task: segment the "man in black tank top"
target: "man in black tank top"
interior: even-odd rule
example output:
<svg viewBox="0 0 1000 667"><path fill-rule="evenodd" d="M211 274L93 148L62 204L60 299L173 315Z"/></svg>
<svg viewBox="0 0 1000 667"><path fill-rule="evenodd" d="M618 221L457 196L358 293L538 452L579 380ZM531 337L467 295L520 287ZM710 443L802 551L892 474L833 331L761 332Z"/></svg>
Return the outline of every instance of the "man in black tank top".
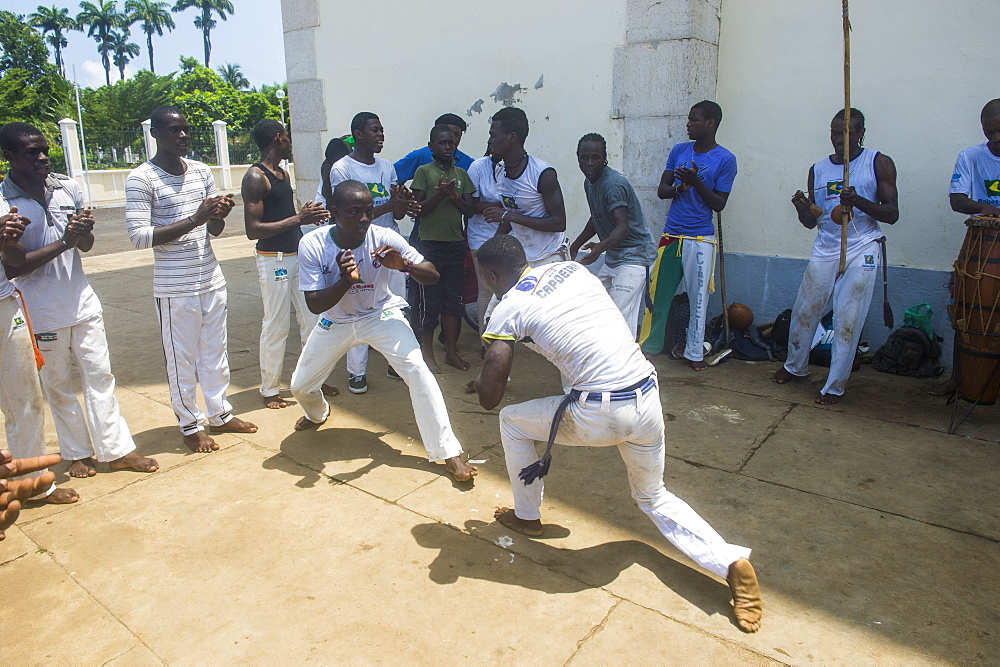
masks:
<svg viewBox="0 0 1000 667"><path fill-rule="evenodd" d="M252 134L261 151L261 160L249 168L241 184L247 237L257 240L255 254L264 308L264 314L260 339L261 394L266 407L276 409L286 407L278 392L289 326L290 308L294 305L303 347L316 321L305 304L303 293L298 289L297 245L303 234L301 225L321 225L329 219L329 212L320 204L309 202L296 214L294 195L288 175L279 164L290 157L290 141L285 127L275 120L265 119L257 122ZM330 397L340 393L335 387L323 384L323 392Z"/></svg>

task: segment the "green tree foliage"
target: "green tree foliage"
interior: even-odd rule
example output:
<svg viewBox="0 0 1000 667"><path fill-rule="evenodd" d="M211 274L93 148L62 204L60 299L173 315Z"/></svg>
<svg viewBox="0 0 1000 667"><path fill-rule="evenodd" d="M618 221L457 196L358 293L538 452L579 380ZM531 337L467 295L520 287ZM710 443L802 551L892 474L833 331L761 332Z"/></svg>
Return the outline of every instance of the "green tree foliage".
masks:
<svg viewBox="0 0 1000 667"><path fill-rule="evenodd" d="M189 8L196 8L199 12L194 21L195 27L202 30L204 47L204 64L206 68L210 66L211 44L211 30L216 27L217 23L213 18L213 13L223 20L234 13L234 8L231 0L177 0L171 11L179 12Z"/></svg>
<svg viewBox="0 0 1000 667"><path fill-rule="evenodd" d="M241 69L240 65L226 62L224 66L217 67L217 71L222 78L235 89L240 90L244 90L250 88L250 84L243 73Z"/></svg>
<svg viewBox="0 0 1000 667"><path fill-rule="evenodd" d="M28 16L28 21L31 26L39 28L42 32L46 40L53 49L55 64L60 74L65 76L65 70L62 58L62 48L66 47L68 43L64 33L77 28L76 20L70 16L68 8L59 8L55 6L47 7L39 5L36 11Z"/></svg>
<svg viewBox="0 0 1000 667"><path fill-rule="evenodd" d="M125 77L125 67L134 57L138 56L140 52L140 48L137 44L129 42L129 35L127 31L123 33L111 33L110 46L115 66L118 67L120 74L120 80L124 81Z"/></svg>
<svg viewBox="0 0 1000 667"><path fill-rule="evenodd" d="M153 109L163 104L172 104L175 93L173 75L158 76L144 69L129 79L95 89L82 89L81 94L81 103L84 109L84 125L88 129L138 128L144 120L149 118Z"/></svg>
<svg viewBox="0 0 1000 667"><path fill-rule="evenodd" d="M125 9L129 14L129 20L133 23L139 23L147 39L147 50L149 58L149 70L155 73L152 38L154 32L159 36L163 36L164 30L171 31L175 28L175 24L168 9L168 3L151 0L126 0Z"/></svg>
<svg viewBox="0 0 1000 667"><path fill-rule="evenodd" d="M51 140L58 136L56 122L70 112L70 86L59 74L55 66L48 62L49 55L41 36L27 24L23 17L6 11L0 11L0 96L0 123L15 121L28 122L42 129Z"/></svg>
<svg viewBox="0 0 1000 667"><path fill-rule="evenodd" d="M106 75L106 84L110 85L111 60L114 53L111 43L114 31L118 29L127 29L129 22L126 16L118 11L116 0L97 0L96 4L85 0L79 4L81 11L76 18L80 30L86 30L88 36L93 37L97 43Z"/></svg>
<svg viewBox="0 0 1000 667"><path fill-rule="evenodd" d="M192 58L181 58L182 71L176 78L174 103L183 109L191 125L207 125L216 120L222 120L231 126L248 127L263 118L280 118L280 109L265 94L256 92L241 92L228 83L216 72L200 65Z"/></svg>

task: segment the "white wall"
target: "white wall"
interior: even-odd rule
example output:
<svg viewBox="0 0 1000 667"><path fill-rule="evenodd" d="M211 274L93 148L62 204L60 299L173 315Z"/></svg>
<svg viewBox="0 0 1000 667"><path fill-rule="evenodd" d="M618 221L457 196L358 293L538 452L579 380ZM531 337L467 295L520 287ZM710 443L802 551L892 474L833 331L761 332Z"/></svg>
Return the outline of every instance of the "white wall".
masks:
<svg viewBox="0 0 1000 667"><path fill-rule="evenodd" d="M323 83L326 112L326 131L322 133L322 146L332 137L348 133L352 116L361 110L378 113L387 132L382 156L392 161L425 144L434 118L445 112L459 113L470 125L460 148L474 158L484 153L489 127L488 118L502 106L490 97L501 83L527 88L515 95L514 105L525 109L531 124L526 150L556 167L567 204L569 235L574 237L588 217L575 151L579 137L594 130L608 138L610 164L621 169L621 122L611 119L613 49L625 40L625 0L580 3L569 0L512 0L460 3L431 0L416 2L389 2L382 0L355 3L319 0L319 25L315 39L316 75ZM299 173L303 191L314 191L317 175ZM482 111L465 114L480 99ZM305 167L304 155L295 157ZM534 87L541 76L544 85Z"/></svg>
<svg viewBox="0 0 1000 667"><path fill-rule="evenodd" d="M901 214L899 223L887 229L891 264L930 269L949 269L956 256L965 232L964 217L950 211L947 194L955 159L961 149L984 141L978 115L986 101L1000 96L1000 38L1000 1L987 0L852 0L852 105L864 112L868 124L865 145L890 155L897 165ZM724 218L727 251L806 258L815 234L798 224L788 201L796 189L805 189L808 166L830 153L829 121L843 103L841 3L834 0L723 0L717 96L725 115L718 140L737 154L740 172Z"/></svg>

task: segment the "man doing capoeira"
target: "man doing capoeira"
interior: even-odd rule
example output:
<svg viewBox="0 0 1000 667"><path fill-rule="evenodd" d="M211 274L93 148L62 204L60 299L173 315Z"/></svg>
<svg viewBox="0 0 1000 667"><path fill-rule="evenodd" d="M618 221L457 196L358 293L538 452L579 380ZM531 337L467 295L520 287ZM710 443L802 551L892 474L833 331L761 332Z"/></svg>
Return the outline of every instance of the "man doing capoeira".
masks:
<svg viewBox="0 0 1000 667"><path fill-rule="evenodd" d="M759 588L748 548L729 544L685 502L664 488L664 425L655 372L634 340L634 335L598 279L577 262L560 262L530 269L521 244L511 236L494 236L479 249L480 278L501 298L482 336L490 343L482 372L474 382L482 407L492 409L502 401L512 364L515 342L522 342L554 363L573 388L567 395L537 399L505 407L500 413L501 438L514 497L514 509L499 508L495 516L502 525L531 537L543 534L540 510L543 488L541 477L548 470L548 450L539 462L534 442L551 438L559 444L574 446L617 446L626 464L633 498L668 540L700 566L728 580L732 592L735 618L740 628L749 633L759 629L762 610ZM564 428L553 428L553 422L565 414Z"/></svg>
<svg viewBox="0 0 1000 667"><path fill-rule="evenodd" d="M880 241L884 239L878 223L894 224L899 218L895 165L889 156L862 146L865 132L864 116L856 109L850 109L850 187L843 188L844 109L836 114L830 126L833 154L811 166L808 176L808 196L798 193L792 200L800 223L808 229L818 228L812 252L792 312L789 336L787 361L772 377L780 385L807 374L809 355L815 333L832 297L834 337L832 342L830 370L825 384L815 402L821 405L835 404L844 393L852 368L864 321L868 313L878 266L882 256ZM837 205L854 208L847 235L847 267L844 275L838 275L842 227L832 218ZM812 203L820 205L823 213L817 218L809 211Z"/></svg>
<svg viewBox="0 0 1000 667"><path fill-rule="evenodd" d="M373 224L373 199L369 186L353 179L336 185L329 207L335 224L307 233L299 243L299 286L304 291L308 308L320 317L301 354L291 380L291 392L306 413L294 426L297 431L322 425L329 416L330 406L323 396L321 385L340 358L355 345L370 345L385 356L408 386L419 432L430 461L444 461L448 471L457 481L469 481L477 471L461 459L462 448L452 430L442 394L434 376L425 363L420 346L402 312L408 302L389 289L393 273L399 272L424 285L439 280L436 268L408 244L398 232Z"/></svg>
<svg viewBox="0 0 1000 667"><path fill-rule="evenodd" d="M46 362L39 373L57 431L61 457L70 462L69 476L83 478L97 474L93 457L115 470L157 471L156 460L139 455L115 395L115 378L111 371L101 303L84 273L79 251L89 251L94 243L94 219L89 209L85 209L81 187L69 177L50 173L49 144L40 131L32 125L17 122L0 127L0 147L11 169L0 187L1 196L23 216L35 223L28 226L21 240L26 253L24 263L6 269L27 302L38 347ZM73 389L71 375L73 361L79 369L86 410L82 410Z"/></svg>
<svg viewBox="0 0 1000 667"><path fill-rule="evenodd" d="M227 285L211 246L209 235L218 236L224 230L225 218L233 208L232 197L216 195L213 173L203 163L186 159L191 131L184 113L178 107L162 105L151 112L151 133L156 143L156 156L131 172L126 181L126 224L130 239L137 249L154 248L153 293L155 297L172 406L187 446L194 452L211 452L220 448L205 432L205 421L213 432L255 433L258 427L232 415L232 407L226 397L230 379L227 343ZM197 391L199 383L206 402L207 415L197 406Z"/></svg>

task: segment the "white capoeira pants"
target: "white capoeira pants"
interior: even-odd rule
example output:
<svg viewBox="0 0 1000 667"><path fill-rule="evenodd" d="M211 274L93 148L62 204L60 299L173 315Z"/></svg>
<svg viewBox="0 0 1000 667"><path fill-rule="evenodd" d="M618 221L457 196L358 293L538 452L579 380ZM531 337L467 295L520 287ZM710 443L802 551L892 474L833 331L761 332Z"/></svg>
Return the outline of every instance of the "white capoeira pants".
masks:
<svg viewBox="0 0 1000 667"><path fill-rule="evenodd" d="M33 347L26 320L19 298L13 294L0 300L0 410L4 415L7 447L15 458L27 458L45 455L43 398L34 357ZM53 484L41 496L49 496L57 487ZM23 477L38 477L44 470Z"/></svg>
<svg viewBox="0 0 1000 667"><path fill-rule="evenodd" d="M690 312L684 356L689 361L702 361L704 354L704 345L709 299L709 285L714 268L715 256L714 237L704 237L714 242L683 239L681 260L683 273L682 280L689 298Z"/></svg>
<svg viewBox="0 0 1000 667"><path fill-rule="evenodd" d="M751 552L748 548L729 544L686 503L666 490L663 482L664 466L664 432L662 411L658 392L656 388L636 399L602 402L574 401L567 406L556 439L559 445L604 447L617 446L627 469L632 497L669 541L701 567L725 578L730 565L740 558L748 558ZM508 406L500 411L500 429L507 467L512 486L516 516L524 520L539 520L543 491L543 478L527 486L517 477L522 469L539 459L534 441L547 441L554 413L563 396L553 396ZM621 439L623 433L631 434L626 442Z"/></svg>
<svg viewBox="0 0 1000 667"><path fill-rule="evenodd" d="M346 355L346 368L349 375L366 375L369 345L356 345L349 350ZM393 272L390 276L388 285L390 292L405 299L407 298L406 281L406 275L401 272Z"/></svg>
<svg viewBox="0 0 1000 667"><path fill-rule="evenodd" d="M806 269L792 312L789 334L788 356L784 368L793 375L801 377L808 374L808 361L814 335L822 317L827 311L832 295L834 335L831 350L831 364L826 383L820 393L834 395L843 395L854 361L857 348L871 301L878 266L881 260L881 247L874 241L848 252L846 272L838 278L839 259L824 261L811 260Z"/></svg>
<svg viewBox="0 0 1000 667"><path fill-rule="evenodd" d="M294 307L301 343L303 347L318 318L308 310L304 294L299 288L297 255L280 253L272 254L256 253L256 262L263 303L264 312L260 337L259 354L261 377L260 394L267 397L279 394L279 385L282 372L291 311Z"/></svg>
<svg viewBox="0 0 1000 667"><path fill-rule="evenodd" d="M227 291L225 287L196 295L156 299L157 310L172 406L183 434L190 435L205 429L205 422L212 426L221 426L232 419L232 407L226 397L230 380L227 333ZM207 416L197 405L197 390L199 383L206 403Z"/></svg>
<svg viewBox="0 0 1000 667"><path fill-rule="evenodd" d="M415 336L399 308L374 314L359 321L344 323L332 323L322 318L311 333L299 359L291 381L291 391L303 409L308 420L319 424L329 417L330 408L321 391L321 384L339 360L354 345L372 346L386 358L408 386L418 429L430 461L439 461L462 454L462 448L452 429L441 390L433 374L427 367Z"/></svg>
<svg viewBox="0 0 1000 667"><path fill-rule="evenodd" d="M136 447L115 395L116 377L112 374L103 318L100 314L74 326L48 331L35 331L38 346L46 362L40 372L42 384L55 424L61 455L66 461L75 461L95 456L99 462L115 461L134 451ZM71 368L74 360L79 370L85 408L83 411L72 387Z"/></svg>
<svg viewBox="0 0 1000 667"><path fill-rule="evenodd" d="M629 325L637 340L641 321L642 309L647 288L647 267L630 264L623 264L616 267L610 267L605 263L596 274L608 292L610 297Z"/></svg>

